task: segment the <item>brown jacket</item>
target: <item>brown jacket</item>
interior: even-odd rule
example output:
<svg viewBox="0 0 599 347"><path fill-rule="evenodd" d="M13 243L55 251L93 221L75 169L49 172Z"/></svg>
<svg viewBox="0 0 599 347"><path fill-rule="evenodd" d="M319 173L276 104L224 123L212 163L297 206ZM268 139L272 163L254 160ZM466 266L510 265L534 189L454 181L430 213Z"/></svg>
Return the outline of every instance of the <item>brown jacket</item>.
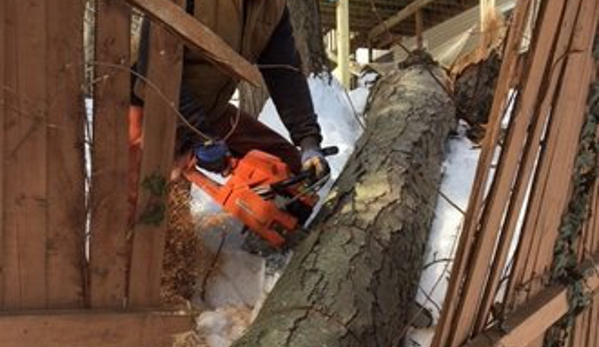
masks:
<svg viewBox="0 0 599 347"><path fill-rule="evenodd" d="M194 13L195 17L210 28L234 49L251 62L255 63L266 46L281 19L285 9L285 0L195 0ZM210 118L217 117L224 111L239 82L217 68L198 55L187 51L185 59L185 69L183 75L184 82L191 88L200 100L205 112ZM246 7L245 12L243 8L244 2Z"/></svg>
<svg viewBox="0 0 599 347"><path fill-rule="evenodd" d="M300 69L300 63L293 36L289 14L284 0L188 0L188 12L193 14L202 22L209 27L234 49L252 63L257 63L282 121L288 130L294 144L300 147L304 139L320 142L322 138L306 80ZM215 122L221 121L239 81L223 72L196 53L188 49L185 53L185 61L181 87L180 110L186 119L201 130L217 137L223 135L210 132L216 128ZM135 70L145 75L148 40L149 23L143 26L139 57ZM178 142L197 142L194 133L182 125L177 134ZM143 91L140 83L134 82L133 104L143 105Z"/></svg>

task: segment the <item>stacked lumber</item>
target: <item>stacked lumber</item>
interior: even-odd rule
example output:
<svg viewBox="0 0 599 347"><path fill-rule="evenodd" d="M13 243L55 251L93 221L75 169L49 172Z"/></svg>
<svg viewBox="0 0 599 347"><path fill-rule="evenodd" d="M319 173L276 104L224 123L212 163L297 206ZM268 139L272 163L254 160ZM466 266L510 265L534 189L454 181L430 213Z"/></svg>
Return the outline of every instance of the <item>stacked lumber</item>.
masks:
<svg viewBox="0 0 599 347"><path fill-rule="evenodd" d="M503 62L490 117L490 128L483 143L483 149L446 299L433 345L437 347L478 346L541 346L559 334L561 342L574 346L595 346L598 338L598 303L594 302L577 318L573 329L563 321L574 321L575 300L592 297L582 286L593 292L599 284L593 261L599 252L599 229L595 215L599 196L592 172L596 163L596 105L593 112L588 108L591 85L596 78L596 61L592 54L599 13L599 3L595 0L521 0L515 9L506 43ZM521 54L528 25L532 27L532 42L526 54ZM563 333L551 333L547 339L545 332L565 315L569 316L559 324ZM501 141L502 122L507 114L510 120L505 139ZM498 152L499 160L496 167L493 160Z"/></svg>

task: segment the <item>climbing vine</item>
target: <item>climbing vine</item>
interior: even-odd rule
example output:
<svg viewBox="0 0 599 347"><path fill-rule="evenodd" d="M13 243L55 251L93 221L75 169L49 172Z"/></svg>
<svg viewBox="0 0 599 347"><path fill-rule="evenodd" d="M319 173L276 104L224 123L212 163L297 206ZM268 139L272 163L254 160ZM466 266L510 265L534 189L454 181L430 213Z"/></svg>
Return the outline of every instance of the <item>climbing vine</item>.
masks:
<svg viewBox="0 0 599 347"><path fill-rule="evenodd" d="M597 127L599 123L599 82L595 82L591 87L586 120L582 131L579 151L576 159L573 180L573 193L566 212L563 217L554 251L554 260L551 279L555 283L561 283L569 287L569 312L549 330L546 336L544 346L549 347L564 347L568 339L568 332L573 325L576 318L591 302L590 295L585 288L584 276L578 267L579 254L577 244L583 230L583 226L589 215L589 208L594 190L594 186L599 170L598 164L599 144L597 137ZM599 35L595 40L595 57L599 62Z"/></svg>
<svg viewBox="0 0 599 347"><path fill-rule="evenodd" d="M166 178L158 173L155 173L143 179L142 187L149 195L149 200L143 211L140 215L139 220L141 224L158 226L166 219L167 205L168 184Z"/></svg>

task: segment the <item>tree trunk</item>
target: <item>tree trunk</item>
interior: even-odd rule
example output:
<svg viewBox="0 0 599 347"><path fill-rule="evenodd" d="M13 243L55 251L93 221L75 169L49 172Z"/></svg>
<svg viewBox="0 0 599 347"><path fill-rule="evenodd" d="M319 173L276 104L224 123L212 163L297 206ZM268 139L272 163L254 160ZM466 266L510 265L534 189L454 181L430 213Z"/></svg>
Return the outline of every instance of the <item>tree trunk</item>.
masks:
<svg viewBox="0 0 599 347"><path fill-rule="evenodd" d="M290 13L297 48L301 58L303 71L307 76L311 73L318 74L327 71L327 62L324 44L324 37L321 27L319 3L318 0L288 0L287 3Z"/></svg>
<svg viewBox="0 0 599 347"><path fill-rule="evenodd" d="M289 347L336 346L352 347L377 346L397 346L412 319L409 309L414 299L422 267L424 249L434 212L446 140L455 123L455 109L444 87L437 82L448 80L440 68L419 64L394 72L380 81L373 93L367 119L367 130L332 192L309 237L297 250L284 274L268 298L255 322L234 347L257 346L285 346Z"/></svg>
<svg viewBox="0 0 599 347"><path fill-rule="evenodd" d="M302 64L302 71L307 76L312 73L316 74L320 74L327 71L326 58L323 35L321 30L319 4L317 0L288 0L287 3L290 13L296 45L299 53ZM251 115L258 116L268 99L269 95L265 87L256 88L243 81L239 86L240 108Z"/></svg>

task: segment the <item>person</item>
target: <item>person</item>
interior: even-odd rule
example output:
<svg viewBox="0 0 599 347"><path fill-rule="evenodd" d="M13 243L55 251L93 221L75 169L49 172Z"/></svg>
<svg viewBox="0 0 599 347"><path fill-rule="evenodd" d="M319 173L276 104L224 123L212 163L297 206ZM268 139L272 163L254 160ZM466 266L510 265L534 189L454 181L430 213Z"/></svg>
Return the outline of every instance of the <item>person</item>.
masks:
<svg viewBox="0 0 599 347"><path fill-rule="evenodd" d="M258 149L281 158L293 173L309 170L320 180L329 174L329 167L321 148L322 136L306 79L301 70L300 61L292 30L289 11L284 0L188 0L186 10L218 35L229 45L249 61L258 66L282 121L289 132L292 143L253 117L229 103L235 91L239 81L219 69L198 53L186 48L184 54L184 63L180 93L180 112L193 126L213 139L225 142L232 156L241 157L251 150ZM186 158L196 147L207 141L181 121L177 129L175 158ZM149 35L149 20L143 23L138 60L134 69L143 76L146 72ZM144 84L142 80L134 78L132 85L132 105L143 107Z"/></svg>

